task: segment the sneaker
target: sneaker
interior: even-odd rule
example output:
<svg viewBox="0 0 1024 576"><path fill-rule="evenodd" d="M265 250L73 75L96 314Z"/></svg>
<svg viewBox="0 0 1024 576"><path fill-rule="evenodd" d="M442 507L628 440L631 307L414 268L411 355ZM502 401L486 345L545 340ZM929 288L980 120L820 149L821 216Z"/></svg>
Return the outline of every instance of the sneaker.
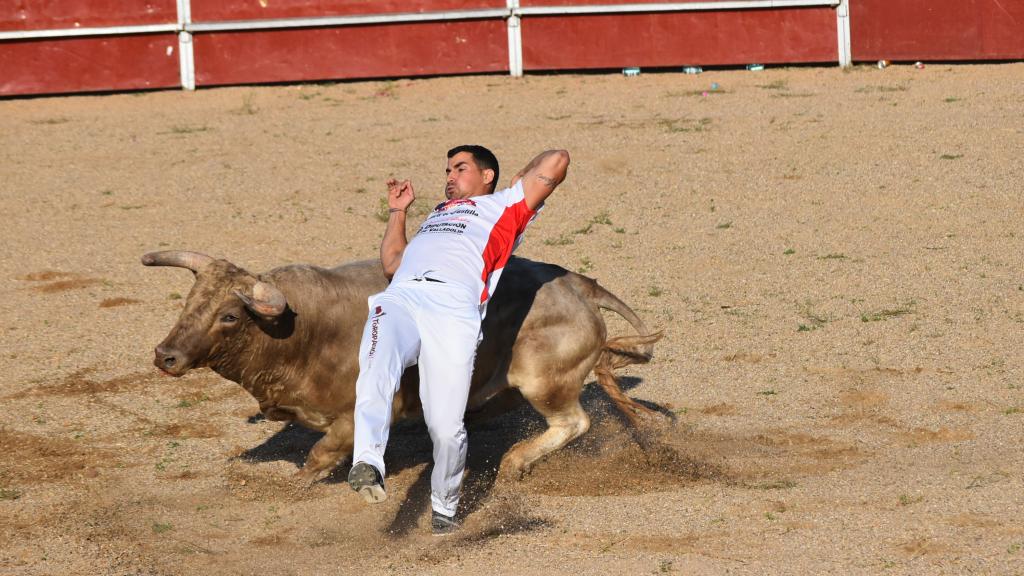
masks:
<svg viewBox="0 0 1024 576"><path fill-rule="evenodd" d="M454 516L450 517L436 511L432 511L431 524L432 531L434 535L444 535L451 534L457 531L460 527L459 523L455 520Z"/></svg>
<svg viewBox="0 0 1024 576"><path fill-rule="evenodd" d="M383 479L381 473L373 466L363 462L359 462L352 466L348 476L348 482L352 489L358 493L365 499L367 503L376 503L383 502L387 496L384 487Z"/></svg>

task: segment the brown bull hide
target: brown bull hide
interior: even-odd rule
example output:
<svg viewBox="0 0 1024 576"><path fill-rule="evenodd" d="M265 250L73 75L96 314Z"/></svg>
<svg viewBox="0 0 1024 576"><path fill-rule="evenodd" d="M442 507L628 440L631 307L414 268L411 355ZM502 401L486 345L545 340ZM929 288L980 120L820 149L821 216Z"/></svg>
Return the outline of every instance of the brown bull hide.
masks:
<svg viewBox="0 0 1024 576"><path fill-rule="evenodd" d="M155 352L155 366L176 377L204 365L242 386L258 400L261 411L271 420L292 420L326 434L312 449L300 474L310 482L352 452L353 418L360 338L368 314L367 297L386 288L387 283L378 261L355 262L328 269L306 265L289 265L255 276L225 260L211 260L196 271L196 279L179 320ZM578 402L582 387L591 370L619 409L633 421L647 409L623 394L612 373L615 368L649 361L658 334L651 334L631 309L591 279L552 265L513 257L507 265L483 323L483 337L477 354L468 410L479 410L506 389L515 389L548 420L548 430L511 448L501 462L502 472L522 475L539 459L587 431L590 420ZM416 370L408 370L394 404L394 422L420 415ZM639 335L608 339L599 307L621 314L637 331ZM252 310L253 289L280 292L282 312L271 315ZM142 261L148 265L174 265L148 254Z"/></svg>

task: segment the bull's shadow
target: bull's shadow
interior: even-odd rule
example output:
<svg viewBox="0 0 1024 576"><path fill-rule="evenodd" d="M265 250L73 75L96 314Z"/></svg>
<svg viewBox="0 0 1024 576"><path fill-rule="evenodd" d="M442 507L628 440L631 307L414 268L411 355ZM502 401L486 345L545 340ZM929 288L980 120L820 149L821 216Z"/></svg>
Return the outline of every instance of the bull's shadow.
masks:
<svg viewBox="0 0 1024 576"><path fill-rule="evenodd" d="M540 434L546 427L546 421L520 397L518 406L499 416L483 420L467 415L469 445L460 514L464 516L475 512L493 491L502 458L515 443ZM252 463L286 461L301 467L312 447L324 434L290 422L261 444L242 453L239 458ZM385 457L388 477L431 462L432 445L425 426L421 420L399 422L392 429ZM413 529L430 502L430 466L425 466L405 493L404 499L388 529L389 533L400 536ZM608 418L626 421L597 384L592 382L583 389L581 403L596 427ZM351 462L347 457L321 482L338 485L345 482ZM622 377L617 380L625 392L642 384L641 378ZM675 418L672 412L655 403L638 401L646 406L670 418ZM518 392L510 391L505 403L516 404ZM249 418L250 424L259 421L262 417ZM572 450L576 440L564 449Z"/></svg>

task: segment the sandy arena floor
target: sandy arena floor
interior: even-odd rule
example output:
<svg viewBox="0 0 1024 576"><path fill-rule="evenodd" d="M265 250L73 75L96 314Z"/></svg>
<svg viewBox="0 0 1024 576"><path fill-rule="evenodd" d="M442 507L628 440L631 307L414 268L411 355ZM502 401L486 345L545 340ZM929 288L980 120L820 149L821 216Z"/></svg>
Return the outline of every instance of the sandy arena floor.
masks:
<svg viewBox="0 0 1024 576"><path fill-rule="evenodd" d="M1024 574L1024 357L1019 350L1024 326L1024 64L966 66L810 68L640 75L495 76L0 100L0 278L0 574L910 574ZM141 254L169 247L207 252L257 272L294 261L329 265L375 256L384 224L376 217L387 177L412 177L425 208L441 197L445 150L460 142L488 144L503 162L503 181L545 147L565 147L573 154L570 175L531 230L519 254L592 275L665 333L653 363L625 373L629 395L675 413L676 423L664 439L687 466L665 466L641 452L597 386L586 389L586 406L596 424L586 436L541 464L524 482L496 482L488 468L514 440L537 433L541 422L528 408L472 431L466 529L458 536L438 540L427 532L426 476L430 443L421 427L405 425L392 438L391 500L369 508L342 482L348 465L306 491L290 478L318 435L256 418L257 404L240 387L204 369L174 380L152 368L152 349L173 326L192 283L187 271L141 267ZM613 333L629 332L624 322L608 316Z"/></svg>

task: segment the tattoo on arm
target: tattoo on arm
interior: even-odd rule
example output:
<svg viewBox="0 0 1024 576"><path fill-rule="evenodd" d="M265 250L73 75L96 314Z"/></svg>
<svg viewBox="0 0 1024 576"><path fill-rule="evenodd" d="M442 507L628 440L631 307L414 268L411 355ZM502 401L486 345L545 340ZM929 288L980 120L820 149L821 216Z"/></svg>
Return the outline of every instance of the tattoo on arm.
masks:
<svg viewBox="0 0 1024 576"><path fill-rule="evenodd" d="M550 155L551 151L545 151L532 159L519 173L518 176L523 176L540 165L540 164L546 157Z"/></svg>
<svg viewBox="0 0 1024 576"><path fill-rule="evenodd" d="M553 187L557 185L557 181L554 179L543 175L537 174L537 178L542 181L545 185L549 187Z"/></svg>

